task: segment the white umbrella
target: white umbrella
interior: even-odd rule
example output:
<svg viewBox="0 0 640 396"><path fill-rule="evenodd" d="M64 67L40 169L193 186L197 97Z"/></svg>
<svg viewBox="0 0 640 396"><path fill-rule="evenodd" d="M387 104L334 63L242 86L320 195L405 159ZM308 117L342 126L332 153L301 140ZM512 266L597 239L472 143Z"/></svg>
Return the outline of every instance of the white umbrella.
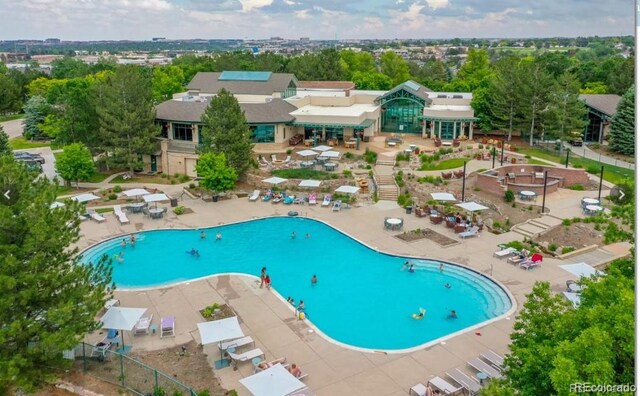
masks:
<svg viewBox="0 0 640 396"><path fill-rule="evenodd" d="M95 195L91 193L84 193L86 194L82 194L72 197L71 199L76 201L79 202L86 202L98 199L100 199L100 197Z"/></svg>
<svg viewBox="0 0 640 396"><path fill-rule="evenodd" d="M576 308L580 305L581 301L581 297L578 293L568 292L563 292L564 296L573 304L574 308Z"/></svg>
<svg viewBox="0 0 640 396"><path fill-rule="evenodd" d="M200 334L202 344L204 345L233 339L243 337L244 333L240 327L237 317L232 317L219 320L202 323L196 323ZM223 358L221 347L221 359L215 362L216 369L217 368L227 367L228 361Z"/></svg>
<svg viewBox="0 0 640 396"><path fill-rule="evenodd" d="M65 205L66 204L56 201L49 206L50 209L60 208L58 207L64 207Z"/></svg>
<svg viewBox="0 0 640 396"><path fill-rule="evenodd" d="M431 193L432 198L437 201L455 201L457 200L453 194L449 193Z"/></svg>
<svg viewBox="0 0 640 396"><path fill-rule="evenodd" d="M360 189L360 188L355 186L351 186L343 185L336 189L335 192L351 194L353 194L357 193Z"/></svg>
<svg viewBox="0 0 640 396"><path fill-rule="evenodd" d="M134 188L136 189L132 189L123 191L123 194L128 197L134 197L146 195L150 194L150 192L144 189L140 188Z"/></svg>
<svg viewBox="0 0 640 396"><path fill-rule="evenodd" d="M490 209L487 207L479 204L475 202L466 202L464 203L457 204L455 205L464 209L472 212Z"/></svg>
<svg viewBox="0 0 640 396"><path fill-rule="evenodd" d="M309 179L311 180L303 180L299 183L299 187L319 187L321 183L321 181L317 180L313 180Z"/></svg>
<svg viewBox="0 0 640 396"><path fill-rule="evenodd" d="M143 198L145 202L149 203L163 201L167 201L170 199L163 193L157 193L159 194L154 194L144 195Z"/></svg>
<svg viewBox="0 0 640 396"><path fill-rule="evenodd" d="M589 278L595 275L600 277L604 273L598 270L593 267L583 262L579 263L563 265L560 265L559 267L572 274L578 277L584 277Z"/></svg>
<svg viewBox="0 0 640 396"><path fill-rule="evenodd" d="M341 152L333 151L325 151L320 154L320 157L331 158L339 158L341 154L339 153Z"/></svg>
<svg viewBox="0 0 640 396"><path fill-rule="evenodd" d="M279 363L269 368L256 374L244 378L239 380L254 396L285 396L302 389L307 386L294 376Z"/></svg>
<svg viewBox="0 0 640 396"><path fill-rule="evenodd" d="M286 179L278 177L273 177L266 179L262 180L263 182L276 185L285 182L289 180L287 179Z"/></svg>
<svg viewBox="0 0 640 396"><path fill-rule="evenodd" d="M303 157L314 156L318 155L318 152L311 150L307 150L309 149L301 151L295 153Z"/></svg>
<svg viewBox="0 0 640 396"><path fill-rule="evenodd" d="M312 150L314 150L323 152L327 151L332 150L332 147L324 145L319 145L321 146L313 147Z"/></svg>
<svg viewBox="0 0 640 396"><path fill-rule="evenodd" d="M146 311L146 308L139 308L117 307L113 306L107 311L100 320L102 323L102 328L119 330L124 331L131 331ZM121 333L122 341L122 350L125 351L124 340L124 334Z"/></svg>

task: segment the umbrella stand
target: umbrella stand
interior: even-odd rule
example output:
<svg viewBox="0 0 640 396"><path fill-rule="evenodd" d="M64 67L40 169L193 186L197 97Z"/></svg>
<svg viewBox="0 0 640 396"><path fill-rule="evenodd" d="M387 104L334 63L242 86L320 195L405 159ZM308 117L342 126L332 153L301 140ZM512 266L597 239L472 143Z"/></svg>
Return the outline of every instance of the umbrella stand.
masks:
<svg viewBox="0 0 640 396"><path fill-rule="evenodd" d="M124 342L124 330L120 330L121 334L121 347L117 348L115 351L125 355L133 348L131 346L127 347Z"/></svg>
<svg viewBox="0 0 640 396"><path fill-rule="evenodd" d="M220 360L215 360L214 365L215 369L220 369L224 368L229 367L230 364L228 360L224 358L224 352L225 352L222 348L222 339L219 344L220 352L221 350L221 355Z"/></svg>

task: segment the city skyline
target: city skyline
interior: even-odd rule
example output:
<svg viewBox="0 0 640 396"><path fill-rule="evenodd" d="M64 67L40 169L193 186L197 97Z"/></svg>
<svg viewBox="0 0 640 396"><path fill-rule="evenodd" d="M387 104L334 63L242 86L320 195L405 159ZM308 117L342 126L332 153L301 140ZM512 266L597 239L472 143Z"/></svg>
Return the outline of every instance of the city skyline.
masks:
<svg viewBox="0 0 640 396"><path fill-rule="evenodd" d="M63 40L149 40L153 37L165 37L171 39L207 38L212 39L262 39L276 36L288 39L308 37L313 40L334 39L485 38L517 38L634 35L634 3L624 0L571 0L563 1L541 0L527 4L510 0L332 0L321 1L301 0L64 0L25 0L18 2L0 1L3 23L0 27L0 40L59 38Z"/></svg>

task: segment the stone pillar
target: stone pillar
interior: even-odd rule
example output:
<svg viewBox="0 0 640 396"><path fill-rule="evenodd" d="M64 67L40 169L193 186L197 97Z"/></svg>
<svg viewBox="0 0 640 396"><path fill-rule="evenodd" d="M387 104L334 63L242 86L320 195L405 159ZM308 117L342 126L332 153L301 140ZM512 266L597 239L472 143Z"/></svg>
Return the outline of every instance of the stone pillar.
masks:
<svg viewBox="0 0 640 396"><path fill-rule="evenodd" d="M426 120L423 119L422 122L422 138L425 138L426 136Z"/></svg>
<svg viewBox="0 0 640 396"><path fill-rule="evenodd" d="M453 124L454 128L453 129L454 133L453 134L453 138L454 140L459 137L459 133L458 126L459 125L457 121L454 121Z"/></svg>
<svg viewBox="0 0 640 396"><path fill-rule="evenodd" d="M438 138L441 139L441 125L442 121L438 120L440 121L436 121L438 122Z"/></svg>
<svg viewBox="0 0 640 396"><path fill-rule="evenodd" d="M469 126L469 140L473 140L473 121L470 121Z"/></svg>

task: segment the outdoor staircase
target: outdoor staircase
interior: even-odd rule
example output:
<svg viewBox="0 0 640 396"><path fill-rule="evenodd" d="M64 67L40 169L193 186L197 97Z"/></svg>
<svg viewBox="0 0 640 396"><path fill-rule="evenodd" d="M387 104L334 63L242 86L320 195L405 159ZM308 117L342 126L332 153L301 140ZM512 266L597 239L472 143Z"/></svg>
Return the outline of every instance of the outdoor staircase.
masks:
<svg viewBox="0 0 640 396"><path fill-rule="evenodd" d="M397 201L399 193L399 189L395 181L393 171L393 164L378 164L378 162L374 168L374 180L377 186L378 198L381 200Z"/></svg>
<svg viewBox="0 0 640 396"><path fill-rule="evenodd" d="M542 216L542 217L534 219L530 219L523 223L518 224L512 227L511 231L515 232L528 238L534 238L540 235L561 224L561 219L547 215Z"/></svg>
<svg viewBox="0 0 640 396"><path fill-rule="evenodd" d="M395 158L391 157L383 158L382 159L380 155L377 158L376 165L389 166L394 167L395 165Z"/></svg>

